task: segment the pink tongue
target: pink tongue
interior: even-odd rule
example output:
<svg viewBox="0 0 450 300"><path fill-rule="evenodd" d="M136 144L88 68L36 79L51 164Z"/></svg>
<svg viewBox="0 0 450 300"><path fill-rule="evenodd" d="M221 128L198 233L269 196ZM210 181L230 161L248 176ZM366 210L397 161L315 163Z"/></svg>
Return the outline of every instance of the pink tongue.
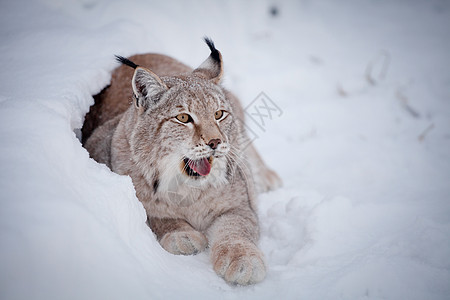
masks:
<svg viewBox="0 0 450 300"><path fill-rule="evenodd" d="M203 176L205 176L209 174L211 169L211 166L207 158L204 158L199 160L193 161L189 160L188 164L190 165L188 166L199 174Z"/></svg>

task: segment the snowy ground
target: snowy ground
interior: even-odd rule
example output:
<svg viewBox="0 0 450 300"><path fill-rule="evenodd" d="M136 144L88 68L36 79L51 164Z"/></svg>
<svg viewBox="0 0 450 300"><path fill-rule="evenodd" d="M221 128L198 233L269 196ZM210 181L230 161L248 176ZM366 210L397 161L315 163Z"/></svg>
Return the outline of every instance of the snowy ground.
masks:
<svg viewBox="0 0 450 300"><path fill-rule="evenodd" d="M450 299L450 3L444 0L418 1L273 1L189 2L84 0L76 1L0 1L0 299L185 299L198 298L303 299ZM260 196L261 246L267 258L268 274L264 282L250 287L231 287L213 273L207 253L187 257L173 256L163 250L145 224L145 212L135 196L130 179L113 174L105 167L91 160L74 133L80 128L95 94L108 84L111 72L116 66L112 56L149 52L168 54L192 66L200 64L210 53L200 38L209 35L222 52L226 68L225 86L235 92L247 106L263 90L282 111L261 127L252 127L258 137L255 142L266 160L284 179L284 188Z"/></svg>

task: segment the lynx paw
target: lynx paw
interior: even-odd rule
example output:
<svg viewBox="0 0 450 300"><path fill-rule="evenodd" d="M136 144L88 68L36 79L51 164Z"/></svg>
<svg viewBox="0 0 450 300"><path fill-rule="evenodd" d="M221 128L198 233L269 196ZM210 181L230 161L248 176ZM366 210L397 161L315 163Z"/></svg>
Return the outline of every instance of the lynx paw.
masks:
<svg viewBox="0 0 450 300"><path fill-rule="evenodd" d="M264 279L266 272L262 253L254 244L248 241L242 241L242 242L230 244L220 244L213 247L212 254L213 267L217 274L225 279L229 283L233 284L246 285L253 284L261 281Z"/></svg>
<svg viewBox="0 0 450 300"><path fill-rule="evenodd" d="M161 246L170 253L178 255L191 255L196 254L204 250L208 243L207 239L204 234L194 230L190 231L175 231L166 233L160 241Z"/></svg>

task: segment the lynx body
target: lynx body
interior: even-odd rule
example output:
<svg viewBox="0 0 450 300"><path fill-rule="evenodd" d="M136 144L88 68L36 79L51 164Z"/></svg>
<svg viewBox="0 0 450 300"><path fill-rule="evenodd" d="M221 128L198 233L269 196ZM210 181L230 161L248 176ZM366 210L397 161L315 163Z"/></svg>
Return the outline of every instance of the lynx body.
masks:
<svg viewBox="0 0 450 300"><path fill-rule="evenodd" d="M129 59L120 58L125 64L115 70L110 86L96 96L96 103L87 116L83 131L86 149L95 160L108 166L116 173L131 176L137 196L146 209L149 225L163 248L172 253L186 255L195 254L209 247L214 270L228 282L243 285L251 284L261 281L266 273L263 255L257 246L259 230L255 199L256 190L263 191L275 188L281 183L278 176L266 167L252 145L248 145L243 125L243 110L237 99L219 84L223 71L221 54L210 40L205 39L212 53L195 71L169 57L156 54L135 55Z"/></svg>

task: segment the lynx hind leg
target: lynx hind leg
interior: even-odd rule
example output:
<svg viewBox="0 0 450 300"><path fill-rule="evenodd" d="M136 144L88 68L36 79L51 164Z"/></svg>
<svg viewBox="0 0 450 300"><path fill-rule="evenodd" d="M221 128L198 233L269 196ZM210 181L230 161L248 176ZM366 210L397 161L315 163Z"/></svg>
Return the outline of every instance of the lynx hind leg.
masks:
<svg viewBox="0 0 450 300"><path fill-rule="evenodd" d="M259 169L259 175L256 175L260 178L256 181L257 183L257 192L259 193L266 192L278 189L282 186L282 181L281 179L276 172L264 166L264 168Z"/></svg>
<svg viewBox="0 0 450 300"><path fill-rule="evenodd" d="M184 220L180 219L168 219L150 218L149 223L151 228L156 235L161 246L167 251L173 254L180 255L191 255L196 254L204 250L208 246L208 241L204 234L196 230Z"/></svg>
<svg viewBox="0 0 450 300"><path fill-rule="evenodd" d="M266 192L280 188L282 185L282 181L276 172L267 167L263 160L252 143L247 148L247 156L250 163L255 181L256 189L258 193Z"/></svg>

